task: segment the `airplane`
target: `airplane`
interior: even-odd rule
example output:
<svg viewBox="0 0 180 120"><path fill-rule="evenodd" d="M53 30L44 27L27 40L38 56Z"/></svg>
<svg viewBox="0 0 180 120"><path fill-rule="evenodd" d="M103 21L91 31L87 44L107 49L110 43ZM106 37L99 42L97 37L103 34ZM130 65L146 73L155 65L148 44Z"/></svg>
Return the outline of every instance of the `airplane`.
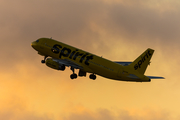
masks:
<svg viewBox="0 0 180 120"><path fill-rule="evenodd" d="M152 78L153 79L164 79L164 77L147 76L145 75L144 74L148 65L150 64L150 60L154 52L154 50L149 48L144 52L136 59L132 62L114 62L85 51L82 50L63 43L55 40L51 38L41 38L31 43L31 45L38 53L40 55L44 56L44 59L40 62L45 64L49 67L54 69L64 71L68 66L73 73L70 76L71 79L75 79L79 76L80 77L86 77L86 73L90 73L89 78L93 80L95 80L97 75L110 79L115 80L121 81L138 82L150 82ZM75 72L75 69L79 69L78 76Z"/></svg>

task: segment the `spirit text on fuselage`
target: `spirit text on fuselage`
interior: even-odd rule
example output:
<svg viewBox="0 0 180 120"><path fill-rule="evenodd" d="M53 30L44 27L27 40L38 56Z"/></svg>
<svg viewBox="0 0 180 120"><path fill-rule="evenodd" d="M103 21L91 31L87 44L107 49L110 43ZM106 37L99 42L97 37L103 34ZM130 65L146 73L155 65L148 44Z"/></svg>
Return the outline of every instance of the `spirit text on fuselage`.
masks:
<svg viewBox="0 0 180 120"><path fill-rule="evenodd" d="M82 63L83 61L84 59L85 61L85 65L89 65L89 60L92 60L93 59L93 55L91 55L88 53L80 53L78 49L74 50L69 49L71 48L65 47L60 46L62 45L56 44L55 44L51 50L53 53L58 54L59 54L59 58L62 59L62 57L69 57L69 59L77 60L76 59L77 57L81 57L80 58L79 62Z"/></svg>

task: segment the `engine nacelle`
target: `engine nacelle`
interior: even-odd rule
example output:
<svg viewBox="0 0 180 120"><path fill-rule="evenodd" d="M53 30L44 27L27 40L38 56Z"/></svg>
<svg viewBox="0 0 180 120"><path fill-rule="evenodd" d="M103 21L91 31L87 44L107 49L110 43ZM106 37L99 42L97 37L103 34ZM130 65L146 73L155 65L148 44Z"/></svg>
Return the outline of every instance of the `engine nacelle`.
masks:
<svg viewBox="0 0 180 120"><path fill-rule="evenodd" d="M60 64L57 62L52 58L47 58L46 63L47 66L54 69L59 70L65 70L65 65L61 64Z"/></svg>

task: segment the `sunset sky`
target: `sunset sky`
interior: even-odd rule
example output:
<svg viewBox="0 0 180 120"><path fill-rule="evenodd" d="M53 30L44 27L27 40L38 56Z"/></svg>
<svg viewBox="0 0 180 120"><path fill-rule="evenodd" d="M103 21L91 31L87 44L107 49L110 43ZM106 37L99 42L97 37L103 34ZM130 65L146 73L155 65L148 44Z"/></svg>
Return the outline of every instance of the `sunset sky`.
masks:
<svg viewBox="0 0 180 120"><path fill-rule="evenodd" d="M0 120L180 120L180 63L180 0L27 0L0 0L0 47L1 53L0 66ZM167 79L161 80L153 80L148 83L124 82L111 80L98 76L95 81L89 79L89 74L85 77L80 77L74 81L69 78L72 73L68 67L64 72L54 70L41 63L42 57L31 47L31 43L41 37L53 38L54 39L105 58L114 61L132 61L148 48L153 48L155 52L151 60L151 64L148 68L145 74L153 76L162 76Z"/></svg>

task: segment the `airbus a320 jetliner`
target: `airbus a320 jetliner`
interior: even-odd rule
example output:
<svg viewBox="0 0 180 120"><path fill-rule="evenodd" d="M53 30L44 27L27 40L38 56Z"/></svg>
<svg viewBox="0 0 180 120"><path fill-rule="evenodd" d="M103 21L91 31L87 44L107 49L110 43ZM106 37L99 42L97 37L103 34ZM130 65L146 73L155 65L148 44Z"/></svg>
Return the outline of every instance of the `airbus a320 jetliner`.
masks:
<svg viewBox="0 0 180 120"><path fill-rule="evenodd" d="M78 76L86 76L86 73L91 73L89 77L91 79L95 80L97 75L103 76L103 77L115 80L125 81L144 82L150 82L152 78L153 79L164 79L163 77L145 76L144 74L148 65L150 64L150 60L154 52L155 51L149 48L143 53L135 60L132 62L114 62L87 52L60 42L52 39L46 38L41 38L31 43L31 45L40 55L44 56L44 60L40 61L45 64L49 67L57 70L61 70L64 71L66 67L70 67L73 73L70 76L71 79L75 79ZM74 71L75 69L79 69L78 75Z"/></svg>

